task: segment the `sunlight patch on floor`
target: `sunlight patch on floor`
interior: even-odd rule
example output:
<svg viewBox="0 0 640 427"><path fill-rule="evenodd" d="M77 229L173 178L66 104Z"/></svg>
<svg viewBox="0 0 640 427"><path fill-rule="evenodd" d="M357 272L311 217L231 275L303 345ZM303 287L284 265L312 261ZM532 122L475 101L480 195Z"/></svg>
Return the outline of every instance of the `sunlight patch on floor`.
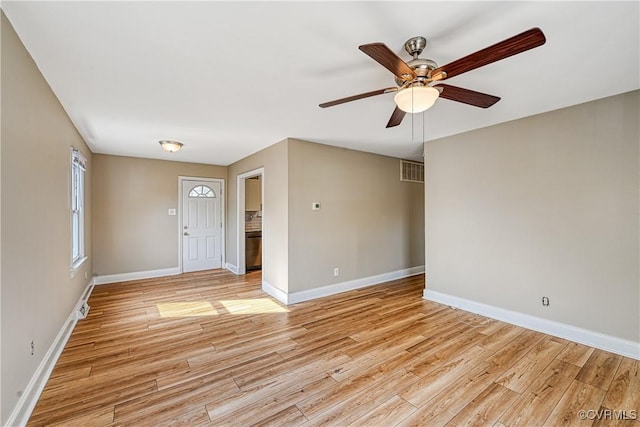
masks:
<svg viewBox="0 0 640 427"><path fill-rule="evenodd" d="M221 300L220 302L227 310L230 314L251 314L274 313L280 313L289 312L289 310L281 306L269 298L255 298L253 299L225 300Z"/></svg>
<svg viewBox="0 0 640 427"><path fill-rule="evenodd" d="M161 317L166 318L187 317L210 316L214 316L219 315L217 311L208 301L195 301L193 302L158 303L157 307Z"/></svg>

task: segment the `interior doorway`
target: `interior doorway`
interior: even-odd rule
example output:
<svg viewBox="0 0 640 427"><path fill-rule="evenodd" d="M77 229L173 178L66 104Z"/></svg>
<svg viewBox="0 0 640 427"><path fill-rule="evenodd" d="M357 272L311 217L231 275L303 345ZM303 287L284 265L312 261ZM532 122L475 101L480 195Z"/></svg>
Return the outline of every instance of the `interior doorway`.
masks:
<svg viewBox="0 0 640 427"><path fill-rule="evenodd" d="M249 270L262 268L264 256L263 249L266 204L264 198L264 168L259 168L237 176L237 274L244 274Z"/></svg>

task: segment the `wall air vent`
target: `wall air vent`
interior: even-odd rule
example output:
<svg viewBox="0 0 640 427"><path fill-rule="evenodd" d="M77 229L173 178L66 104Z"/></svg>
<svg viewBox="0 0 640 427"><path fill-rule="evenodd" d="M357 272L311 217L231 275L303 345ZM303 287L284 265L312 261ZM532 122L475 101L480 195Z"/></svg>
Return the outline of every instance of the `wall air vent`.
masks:
<svg viewBox="0 0 640 427"><path fill-rule="evenodd" d="M85 319L87 315L90 308L90 307L87 302L90 295L94 287L94 285L92 285L87 288L81 300L80 304L77 308L76 315L76 319L80 320L81 319Z"/></svg>
<svg viewBox="0 0 640 427"><path fill-rule="evenodd" d="M79 307L76 313L76 319L80 320L81 319L85 319L87 315L90 308L86 301L83 301Z"/></svg>
<svg viewBox="0 0 640 427"><path fill-rule="evenodd" d="M424 183L424 165L423 163L405 160L400 160L400 180L410 182Z"/></svg>

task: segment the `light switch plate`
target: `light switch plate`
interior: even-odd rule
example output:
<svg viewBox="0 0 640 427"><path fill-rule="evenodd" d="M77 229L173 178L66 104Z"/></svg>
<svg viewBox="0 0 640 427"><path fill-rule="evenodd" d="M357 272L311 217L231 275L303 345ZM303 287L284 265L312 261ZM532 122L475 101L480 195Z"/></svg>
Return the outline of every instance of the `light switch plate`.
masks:
<svg viewBox="0 0 640 427"><path fill-rule="evenodd" d="M168 215L171 216L175 216L176 214L176 209L172 208L173 209L168 209Z"/></svg>
<svg viewBox="0 0 640 427"><path fill-rule="evenodd" d="M320 206L320 202L313 202L312 205L312 210L316 211L320 210L321 204Z"/></svg>

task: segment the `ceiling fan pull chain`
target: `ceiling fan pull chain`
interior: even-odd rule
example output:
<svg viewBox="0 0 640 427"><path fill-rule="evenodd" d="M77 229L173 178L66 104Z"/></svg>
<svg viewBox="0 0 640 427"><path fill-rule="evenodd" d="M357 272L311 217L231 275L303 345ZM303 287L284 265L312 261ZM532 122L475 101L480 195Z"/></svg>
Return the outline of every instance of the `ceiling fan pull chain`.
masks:
<svg viewBox="0 0 640 427"><path fill-rule="evenodd" d="M412 103L411 113L412 129L412 136L411 141L413 145L414 142L414 123L413 104L413 86L411 87Z"/></svg>

